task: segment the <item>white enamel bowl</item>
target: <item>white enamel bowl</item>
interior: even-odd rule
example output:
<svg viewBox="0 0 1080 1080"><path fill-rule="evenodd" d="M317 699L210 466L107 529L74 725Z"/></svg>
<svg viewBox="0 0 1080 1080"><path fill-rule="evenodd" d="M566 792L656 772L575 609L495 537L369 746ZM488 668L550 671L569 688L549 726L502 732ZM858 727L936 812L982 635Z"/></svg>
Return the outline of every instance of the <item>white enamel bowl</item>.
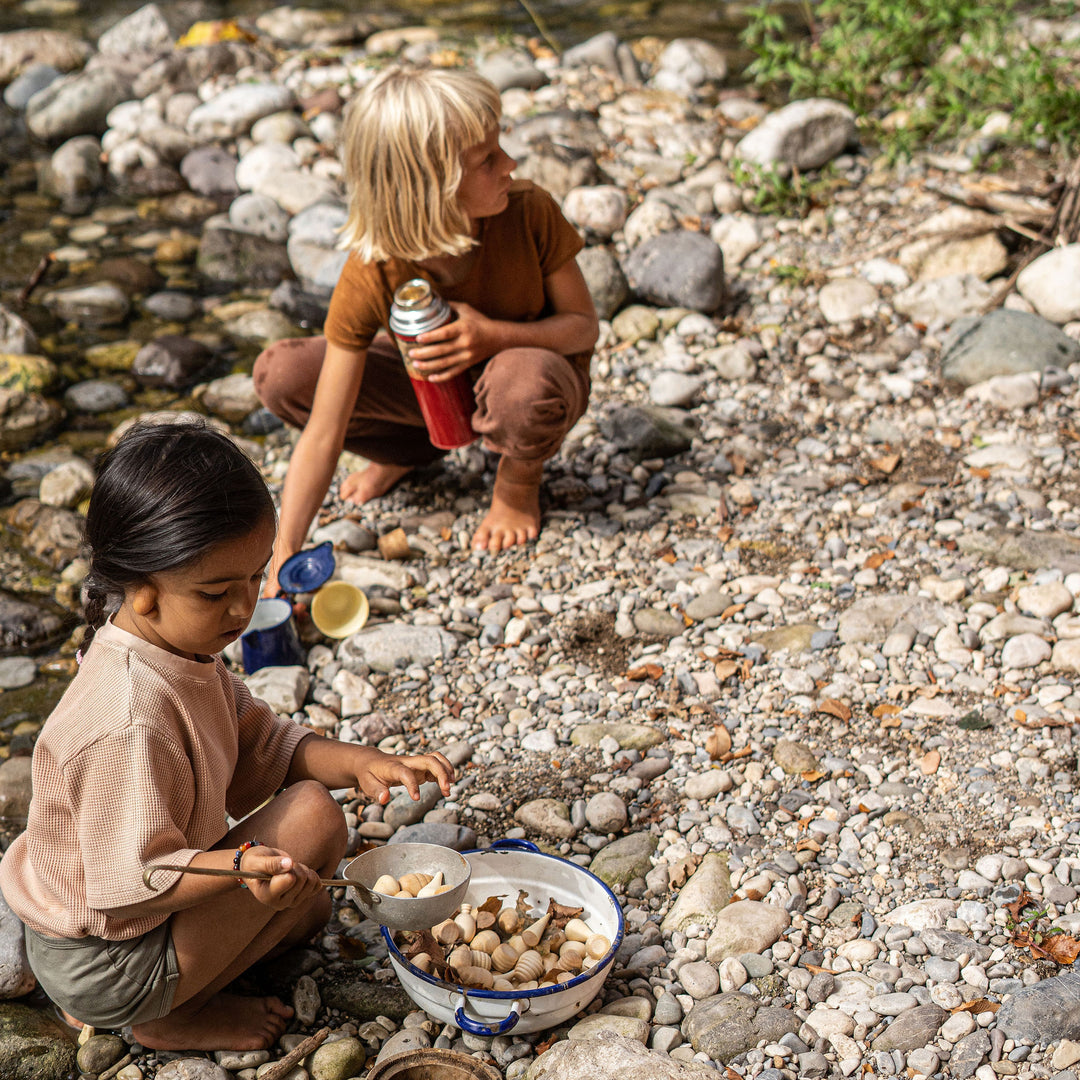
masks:
<svg viewBox="0 0 1080 1080"><path fill-rule="evenodd" d="M519 890L524 890L537 918L547 909L550 898L563 905L583 908L582 916L593 931L609 938L612 947L595 965L569 981L556 986L508 992L468 989L442 980L409 964L386 928L382 933L389 947L391 962L404 989L416 1005L435 1018L475 1035L492 1036L514 1031L528 1033L551 1028L577 1015L596 997L610 971L625 930L621 908L613 893L598 877L572 862L540 852L533 844L523 841L501 841L487 850L464 853L472 868L468 889L462 901L480 907L489 897L501 895L505 906L515 906Z"/></svg>

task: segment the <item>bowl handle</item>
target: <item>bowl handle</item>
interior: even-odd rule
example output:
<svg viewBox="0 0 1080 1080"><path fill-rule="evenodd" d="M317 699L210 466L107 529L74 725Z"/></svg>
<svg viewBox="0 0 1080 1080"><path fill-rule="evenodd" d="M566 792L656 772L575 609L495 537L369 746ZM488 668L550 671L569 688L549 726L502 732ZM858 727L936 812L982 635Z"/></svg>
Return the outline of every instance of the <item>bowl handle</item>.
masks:
<svg viewBox="0 0 1080 1080"><path fill-rule="evenodd" d="M508 1015L500 1022L490 1025L480 1023L471 1019L465 1015L464 1008L467 1002L466 996L462 994L455 999L455 1023L461 1030L477 1036L490 1037L505 1034L515 1027L520 1018L522 1010L522 1002L518 1000L513 1001Z"/></svg>
<svg viewBox="0 0 1080 1080"><path fill-rule="evenodd" d="M507 838L496 841L486 850L504 850L527 851L533 853L540 853L539 847L534 843L530 841L522 839L511 839Z"/></svg>

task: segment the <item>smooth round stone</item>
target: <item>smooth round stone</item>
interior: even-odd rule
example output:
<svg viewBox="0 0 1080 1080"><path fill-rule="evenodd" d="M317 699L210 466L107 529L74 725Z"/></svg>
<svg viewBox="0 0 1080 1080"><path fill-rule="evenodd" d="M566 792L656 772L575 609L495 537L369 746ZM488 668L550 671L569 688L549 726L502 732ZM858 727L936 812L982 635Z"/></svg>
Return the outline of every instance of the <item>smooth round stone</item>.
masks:
<svg viewBox="0 0 1080 1080"><path fill-rule="evenodd" d="M736 957L751 979L763 978L771 974L774 970L774 964L770 957L752 953L745 953Z"/></svg>
<svg viewBox="0 0 1080 1080"><path fill-rule="evenodd" d="M1049 642L1035 634L1021 634L1006 641L1002 649L1001 660L1004 669L1022 670L1038 666L1042 662L1049 660L1052 654L1052 648Z"/></svg>
<svg viewBox="0 0 1080 1080"><path fill-rule="evenodd" d="M879 1016L897 1016L918 1005L918 1001L911 993L891 993L872 998L868 1003L870 1010Z"/></svg>
<svg viewBox="0 0 1080 1080"><path fill-rule="evenodd" d="M150 313L164 320L184 322L192 318L199 309L198 301L188 294L174 291L163 291L147 296L143 302L144 308Z"/></svg>
<svg viewBox="0 0 1080 1080"><path fill-rule="evenodd" d="M958 962L934 956L930 956L924 962L923 967L928 977L939 983L954 983L960 978L960 966Z"/></svg>
<svg viewBox="0 0 1080 1080"><path fill-rule="evenodd" d="M70 411L91 414L96 414L122 408L127 404L129 399L125 390L117 383L107 380L87 380L73 385L66 390L64 396L64 404Z"/></svg>
<svg viewBox="0 0 1080 1080"><path fill-rule="evenodd" d="M623 799L613 792L599 792L591 797L586 804L585 817L589 826L601 833L619 832L625 826L628 819L628 812Z"/></svg>
<svg viewBox="0 0 1080 1080"><path fill-rule="evenodd" d="M678 978L687 994L696 1000L701 1000L716 994L720 986L720 976L716 966L705 961L687 963L679 969Z"/></svg>
<svg viewBox="0 0 1080 1080"><path fill-rule="evenodd" d="M17 689L31 684L36 676L37 665L31 657L12 657L0 658L0 690L8 690Z"/></svg>
<svg viewBox="0 0 1080 1080"><path fill-rule="evenodd" d="M748 976L746 968L734 957L727 957L720 963L718 971L720 980L720 987L723 992L737 990L747 982Z"/></svg>

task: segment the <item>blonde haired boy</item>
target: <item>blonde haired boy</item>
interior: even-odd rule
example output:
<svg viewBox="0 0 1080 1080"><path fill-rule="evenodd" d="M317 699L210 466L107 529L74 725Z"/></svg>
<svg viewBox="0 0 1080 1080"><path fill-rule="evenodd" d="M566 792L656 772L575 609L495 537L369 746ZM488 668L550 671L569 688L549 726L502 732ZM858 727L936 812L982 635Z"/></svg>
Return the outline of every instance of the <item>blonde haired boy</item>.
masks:
<svg viewBox="0 0 1080 1080"><path fill-rule="evenodd" d="M466 70L390 68L365 86L346 113L344 161L349 190L349 212L341 244L351 252L331 299L324 337L284 340L268 348L255 363L256 390L267 408L302 430L285 479L273 569L302 546L309 527L328 490L342 448L365 456L372 464L342 481L341 497L362 504L385 493L413 468L433 462L444 452L432 447L399 353L385 333L394 290L412 277L425 277L452 306L456 319L424 335L409 353L415 369L437 382L467 371L473 379L477 407L471 424L488 449L501 455L490 508L473 536L474 548L498 551L536 538L540 528L539 489L543 467L588 405L590 356L599 330L595 310L575 258L584 243L546 192L527 181L510 180L515 163L499 146L500 98L488 80ZM266 592L276 591L276 574L271 572Z"/></svg>

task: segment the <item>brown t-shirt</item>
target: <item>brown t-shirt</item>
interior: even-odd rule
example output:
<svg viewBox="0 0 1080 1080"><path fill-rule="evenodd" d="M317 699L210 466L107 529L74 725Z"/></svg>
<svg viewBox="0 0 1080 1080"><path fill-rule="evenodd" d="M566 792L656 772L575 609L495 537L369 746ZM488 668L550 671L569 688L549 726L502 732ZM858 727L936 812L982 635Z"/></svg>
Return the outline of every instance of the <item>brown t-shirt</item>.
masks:
<svg viewBox="0 0 1080 1080"><path fill-rule="evenodd" d="M310 731L277 715L217 658L203 663L175 656L109 623L98 630L77 675L42 729L33 754L33 792L26 831L16 838L0 862L0 886L7 902L23 922L42 935L74 939L88 934L116 941L143 935L167 919L166 914L121 920L102 911L144 901L155 895L141 880L146 865L157 862L187 865L195 855L216 845L227 832L226 814L238 819L254 810L283 784L296 746ZM157 872L153 883L159 893L179 879L175 872Z"/></svg>
<svg viewBox="0 0 1080 1080"><path fill-rule="evenodd" d="M464 302L493 319L520 322L534 321L552 315L544 290L544 279L561 268L581 250L585 243L546 191L523 179L512 184L507 208L496 216L481 219L477 247L460 261L465 275L454 284L438 284L430 273L409 260L393 259L378 263L364 263L353 255L347 260L330 302L324 333L330 343L352 351L366 350L378 329L387 329L393 293L400 284L419 276L431 281L446 300ZM591 352L568 357L587 371Z"/></svg>

